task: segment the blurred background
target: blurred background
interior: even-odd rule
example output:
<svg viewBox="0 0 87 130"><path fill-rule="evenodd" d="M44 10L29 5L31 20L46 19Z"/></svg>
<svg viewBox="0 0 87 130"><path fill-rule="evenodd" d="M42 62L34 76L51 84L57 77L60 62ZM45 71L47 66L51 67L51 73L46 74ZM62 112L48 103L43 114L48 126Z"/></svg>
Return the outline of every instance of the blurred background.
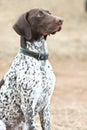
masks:
<svg viewBox="0 0 87 130"><path fill-rule="evenodd" d="M33 8L42 8L47 9L54 14L64 19L64 23L61 32L56 33L55 35L50 36L49 35L47 40L49 49L50 57L50 61L52 65L57 79L55 88L51 103L51 120L52 130L87 130L87 13L87 9L86 0L54 0L56 1L50 0L8 0L10 1L4 0L0 0L0 80L9 68L15 55L16 55L19 50L20 46L19 36L15 33L12 27L15 22L20 15L25 12ZM37 125L38 129L40 127L38 123Z"/></svg>

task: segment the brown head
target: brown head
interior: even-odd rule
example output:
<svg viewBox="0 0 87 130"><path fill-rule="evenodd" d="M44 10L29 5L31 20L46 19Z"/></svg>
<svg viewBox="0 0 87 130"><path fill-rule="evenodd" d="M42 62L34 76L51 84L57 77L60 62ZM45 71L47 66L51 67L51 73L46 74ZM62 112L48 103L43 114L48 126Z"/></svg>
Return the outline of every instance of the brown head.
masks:
<svg viewBox="0 0 87 130"><path fill-rule="evenodd" d="M21 36L25 38L26 40L31 41L36 40L40 40L38 39L42 36L44 36L45 39L47 37L47 35L54 34L59 31L61 30L61 28L63 21L61 18L54 16L47 10L41 9L32 9L21 16L13 27L16 32Z"/></svg>

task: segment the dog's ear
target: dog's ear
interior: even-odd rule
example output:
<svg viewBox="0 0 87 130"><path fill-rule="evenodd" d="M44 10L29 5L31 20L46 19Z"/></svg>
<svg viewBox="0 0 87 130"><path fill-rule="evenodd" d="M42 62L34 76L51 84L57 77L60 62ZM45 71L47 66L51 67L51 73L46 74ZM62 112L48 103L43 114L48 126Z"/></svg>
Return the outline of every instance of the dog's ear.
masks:
<svg viewBox="0 0 87 130"><path fill-rule="evenodd" d="M27 40L29 40L27 41L31 40L32 36L31 29L30 25L27 19L28 19L28 12L24 14L23 14L14 25L13 27L16 32Z"/></svg>

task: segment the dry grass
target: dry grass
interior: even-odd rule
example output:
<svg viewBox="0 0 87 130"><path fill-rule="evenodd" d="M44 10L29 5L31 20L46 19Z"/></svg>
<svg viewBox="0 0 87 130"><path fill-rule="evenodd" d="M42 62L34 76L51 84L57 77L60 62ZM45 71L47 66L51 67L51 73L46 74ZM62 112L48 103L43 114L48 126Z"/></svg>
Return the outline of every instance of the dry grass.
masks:
<svg viewBox="0 0 87 130"><path fill-rule="evenodd" d="M50 54L50 59L52 63L57 79L54 94L52 98L51 107L51 121L52 129L55 130L87 130L87 76L87 26L87 15L84 11L84 1L82 0L54 0L56 1L50 0L46 1L42 0L36 0L38 1L32 0L27 0L23 1L19 0L11 0L7 1L5 0L1 0L0 3L0 77L2 77L8 69L11 63L13 58L18 51L20 46L19 44L19 40L17 34L13 31L12 26L15 21L20 14L32 8L38 7L43 8L45 8L57 15L63 17L64 21L63 30L59 33L54 36L48 37L48 43ZM40 128L39 124L38 126L38 130Z"/></svg>

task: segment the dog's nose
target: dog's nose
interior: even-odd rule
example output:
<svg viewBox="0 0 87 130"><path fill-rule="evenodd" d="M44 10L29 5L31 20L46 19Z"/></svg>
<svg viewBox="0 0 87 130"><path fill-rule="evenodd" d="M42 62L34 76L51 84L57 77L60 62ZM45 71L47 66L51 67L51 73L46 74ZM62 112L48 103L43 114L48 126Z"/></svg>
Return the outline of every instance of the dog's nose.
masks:
<svg viewBox="0 0 87 130"><path fill-rule="evenodd" d="M59 23L63 23L63 20L61 19L59 19Z"/></svg>
<svg viewBox="0 0 87 130"><path fill-rule="evenodd" d="M62 25L64 20L61 18L57 18L57 23L58 25Z"/></svg>

